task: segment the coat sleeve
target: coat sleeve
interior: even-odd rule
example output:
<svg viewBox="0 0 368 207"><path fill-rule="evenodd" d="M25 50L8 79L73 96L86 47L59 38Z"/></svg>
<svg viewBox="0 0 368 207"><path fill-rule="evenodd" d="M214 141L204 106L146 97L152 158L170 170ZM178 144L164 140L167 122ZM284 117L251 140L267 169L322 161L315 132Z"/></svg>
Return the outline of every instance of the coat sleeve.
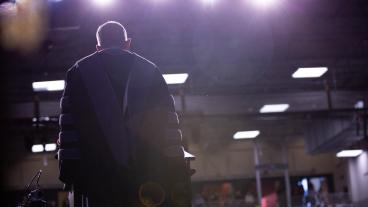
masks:
<svg viewBox="0 0 368 207"><path fill-rule="evenodd" d="M152 148L157 150L165 156L169 158L184 158L184 153L182 145L182 136L179 127L179 121L177 113L175 112L174 101L173 97L169 93L168 87L162 75L156 67L150 76L151 82L148 88L145 99L144 109L131 117L132 128L134 133L139 136L143 143L151 145Z"/></svg>
<svg viewBox="0 0 368 207"><path fill-rule="evenodd" d="M59 129L60 129L58 142L59 144L58 156L59 164L59 179L67 185L72 184L76 177L78 173L78 165L80 158L80 152L78 148L79 144L79 135L76 128L72 111L72 104L70 100L70 95L74 85L75 75L75 71L77 68L77 64L67 71L65 84L65 88L62 96L60 102L61 113L59 117Z"/></svg>
<svg viewBox="0 0 368 207"><path fill-rule="evenodd" d="M174 101L173 97L169 93L168 87L161 73L157 70L156 70L151 89L150 98L153 102L149 119L151 120L152 132L157 134L150 139L155 139L156 146L163 154L165 162L163 175L166 183L165 188L169 198L168 201L170 206L178 207L181 206L191 206L191 199L190 170L184 159L184 152L181 132L179 128L179 121L177 113L175 112Z"/></svg>
<svg viewBox="0 0 368 207"><path fill-rule="evenodd" d="M175 103L174 99L172 95L170 95L168 87L161 73L157 70L153 88L152 96L152 100L155 100L156 106L154 106L154 112L156 109L158 114L154 115L154 119L158 120L162 119L163 123L158 124L158 128L163 131L163 135L159 134L163 137L164 148L163 149L164 155L170 158L184 158L184 155L181 130L179 128L179 119L177 114L175 110Z"/></svg>

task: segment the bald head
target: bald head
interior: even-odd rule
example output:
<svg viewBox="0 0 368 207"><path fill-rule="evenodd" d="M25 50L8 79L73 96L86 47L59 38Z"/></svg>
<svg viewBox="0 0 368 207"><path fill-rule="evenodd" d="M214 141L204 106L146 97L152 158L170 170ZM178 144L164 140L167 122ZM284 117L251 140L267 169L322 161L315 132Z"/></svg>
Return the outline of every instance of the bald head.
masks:
<svg viewBox="0 0 368 207"><path fill-rule="evenodd" d="M121 47L124 49L129 49L130 45L130 40L127 36L127 33L123 25L118 22L114 21L109 21L99 26L96 33L97 45L97 50L112 47Z"/></svg>

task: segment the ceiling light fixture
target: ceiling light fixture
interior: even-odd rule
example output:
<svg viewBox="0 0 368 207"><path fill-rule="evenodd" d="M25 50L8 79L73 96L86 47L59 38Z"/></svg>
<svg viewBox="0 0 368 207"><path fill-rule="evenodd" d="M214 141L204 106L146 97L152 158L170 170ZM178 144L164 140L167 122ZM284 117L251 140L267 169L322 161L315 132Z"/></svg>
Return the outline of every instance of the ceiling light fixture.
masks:
<svg viewBox="0 0 368 207"><path fill-rule="evenodd" d="M45 145L45 151L55 151L57 147L58 146L54 143L49 143Z"/></svg>
<svg viewBox="0 0 368 207"><path fill-rule="evenodd" d="M260 113L271 113L280 112L284 112L289 108L289 104L266 104L268 105L264 105L260 110Z"/></svg>
<svg viewBox="0 0 368 207"><path fill-rule="evenodd" d="M32 83L33 91L37 92L46 91L60 91L64 89L65 85L65 81L63 80L56 80L52 81L46 81L34 82Z"/></svg>
<svg viewBox="0 0 368 207"><path fill-rule="evenodd" d="M189 75L186 73L181 73L177 74L163 74L163 76L167 84L181 84L185 83Z"/></svg>
<svg viewBox="0 0 368 207"><path fill-rule="evenodd" d="M257 137L260 133L260 131L258 130L254 130L250 131L240 131L236 132L233 136L233 138L237 140L238 139L252 139Z"/></svg>
<svg viewBox="0 0 368 207"><path fill-rule="evenodd" d="M341 158L342 157L356 157L363 153L363 150L359 149L355 150L343 150L337 153L336 156Z"/></svg>
<svg viewBox="0 0 368 207"><path fill-rule="evenodd" d="M34 153L37 153L45 151L44 150L44 146L41 144L35 144L37 145L32 145L31 151Z"/></svg>
<svg viewBox="0 0 368 207"><path fill-rule="evenodd" d="M307 67L305 68L298 68L292 75L293 78L316 78L320 77L329 70L328 69L327 67Z"/></svg>

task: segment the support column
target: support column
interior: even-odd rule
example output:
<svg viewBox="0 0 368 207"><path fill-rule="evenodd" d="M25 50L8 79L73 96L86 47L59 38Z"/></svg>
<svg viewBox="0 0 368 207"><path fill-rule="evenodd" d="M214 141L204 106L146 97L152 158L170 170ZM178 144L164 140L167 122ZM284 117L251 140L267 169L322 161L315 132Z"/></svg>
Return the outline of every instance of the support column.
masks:
<svg viewBox="0 0 368 207"><path fill-rule="evenodd" d="M285 183L286 199L287 203L287 207L292 207L291 193L290 186L289 170L288 165L288 153L287 148L284 143L283 147L282 145L283 163L285 164L284 173Z"/></svg>
<svg viewBox="0 0 368 207"><path fill-rule="evenodd" d="M257 195L259 207L260 205L261 207L262 195L261 178L261 173L259 167L258 167L260 163L259 158L259 150L258 145L256 141L254 141L254 157L255 167L256 179Z"/></svg>

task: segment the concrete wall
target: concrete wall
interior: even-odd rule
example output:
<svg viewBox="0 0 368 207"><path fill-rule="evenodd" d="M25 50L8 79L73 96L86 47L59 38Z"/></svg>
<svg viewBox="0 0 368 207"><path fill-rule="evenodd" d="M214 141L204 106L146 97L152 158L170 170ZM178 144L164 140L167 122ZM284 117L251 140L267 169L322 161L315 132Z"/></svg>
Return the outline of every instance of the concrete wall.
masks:
<svg viewBox="0 0 368 207"><path fill-rule="evenodd" d="M350 183L350 194L351 192L353 202L357 202L356 203L364 201L368 201L368 152L365 152L358 157L354 158L350 158L348 162L349 179Z"/></svg>
<svg viewBox="0 0 368 207"><path fill-rule="evenodd" d="M11 137L1 137L2 141L0 145L0 149L2 156L6 158L1 161L1 184L3 184L5 188L13 190L18 189L24 189L27 184L31 181L32 177L36 174L39 169L43 171L41 176L40 183L42 187L47 188L61 188L63 184L58 181L58 161L54 158L55 152L45 153L40 153L34 154L27 150L26 151L25 139L21 136L15 136ZM8 140L5 143L4 140Z"/></svg>
<svg viewBox="0 0 368 207"><path fill-rule="evenodd" d="M27 184L31 181L32 177L36 174L38 170L42 170L41 178L39 184L44 188L62 188L62 183L58 179L58 163L53 154L52 153L42 154L32 154L30 153L17 162L9 163L7 168L5 169L4 178L4 183L6 188L14 190L17 189L24 189Z"/></svg>
<svg viewBox="0 0 368 207"><path fill-rule="evenodd" d="M237 178L254 177L255 173L254 166L254 160L253 141L233 141L222 147L222 149L209 151L205 149L199 144L191 146L190 152L196 155L196 160L192 164L192 168L196 168L197 172L193 177L193 180L207 180L216 179ZM305 146L302 139L296 139L298 140L287 141L288 157L290 175L302 175L325 174L334 174L337 164L337 160L334 154L330 154L308 155L305 151ZM281 163L282 161L280 144L282 140L271 142L259 140L259 145L261 149L260 156L260 160L262 164ZM277 176L282 174L279 172L267 172L262 175L265 176Z"/></svg>
<svg viewBox="0 0 368 207"><path fill-rule="evenodd" d="M215 180L231 178L249 178L254 177L254 162L253 141L232 141L226 144L220 145L218 149L210 149L203 147L202 144L189 143L190 152L196 155L197 159L192 162L192 167L198 170L193 177L193 181L204 180ZM40 154L33 154L29 152L24 152L16 157L18 158L8 162L7 166L4 173L6 187L12 189L21 189L28 184L32 177L39 169L43 170L43 174L39 183L46 188L59 188L63 185L57 180L58 172L57 160L53 158L54 153ZM306 154L303 139L296 140L288 141L288 155L290 175L332 174L336 171L337 160L333 154L310 155ZM262 140L258 142L261 149L260 158L262 163L280 163L282 160L279 145L280 141L274 142L267 142ZM266 172L261 176L282 176L282 174L277 172ZM16 142L13 147L23 147L22 142Z"/></svg>

